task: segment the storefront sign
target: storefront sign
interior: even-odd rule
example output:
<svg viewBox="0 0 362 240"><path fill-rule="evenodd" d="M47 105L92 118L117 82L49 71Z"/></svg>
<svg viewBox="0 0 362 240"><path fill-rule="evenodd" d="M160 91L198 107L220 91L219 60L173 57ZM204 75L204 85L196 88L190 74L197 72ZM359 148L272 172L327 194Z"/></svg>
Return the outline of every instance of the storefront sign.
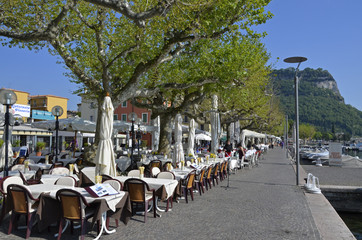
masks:
<svg viewBox="0 0 362 240"><path fill-rule="evenodd" d="M30 117L30 105L23 105L19 104L15 104L11 106L11 109L14 110L14 114L17 114L22 116L23 117Z"/></svg>
<svg viewBox="0 0 362 240"><path fill-rule="evenodd" d="M38 110L32 110L32 117L33 119L46 120L54 120L55 118L52 114L51 112Z"/></svg>

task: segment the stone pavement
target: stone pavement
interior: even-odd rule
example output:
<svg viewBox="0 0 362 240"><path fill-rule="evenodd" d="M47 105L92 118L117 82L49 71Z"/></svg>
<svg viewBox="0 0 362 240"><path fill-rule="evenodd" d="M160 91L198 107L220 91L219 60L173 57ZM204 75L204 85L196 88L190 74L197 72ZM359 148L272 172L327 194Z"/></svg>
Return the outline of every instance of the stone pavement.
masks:
<svg viewBox="0 0 362 240"><path fill-rule="evenodd" d="M258 167L242 170L230 176L229 188L227 188L227 179L201 196L197 193L194 201L187 204L181 199L179 203L175 203L172 212L163 213L161 218L153 218L150 212L147 224L143 224L143 216L134 216L129 222L127 226L121 224L116 233L109 235L103 235L101 239L209 239L309 239L321 239L303 191L300 187L295 186L295 173L289 161L285 157L285 152L279 148L274 148L265 154ZM8 221L0 227L0 239L23 239L25 235L25 230L14 231L12 235L6 235ZM55 227L50 233L46 231L39 233L34 229L29 239L54 239ZM76 230L73 237L68 230L62 235L62 239L78 239L79 230ZM91 231L86 236L87 240L95 237L96 231Z"/></svg>

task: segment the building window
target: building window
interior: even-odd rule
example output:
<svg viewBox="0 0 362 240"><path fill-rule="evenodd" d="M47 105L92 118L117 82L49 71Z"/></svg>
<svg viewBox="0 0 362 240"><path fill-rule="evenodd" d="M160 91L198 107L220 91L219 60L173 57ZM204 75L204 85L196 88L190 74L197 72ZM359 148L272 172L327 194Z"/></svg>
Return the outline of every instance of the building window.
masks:
<svg viewBox="0 0 362 240"><path fill-rule="evenodd" d="M94 121L94 117L92 116L90 116L90 121L94 122L92 121Z"/></svg>
<svg viewBox="0 0 362 240"><path fill-rule="evenodd" d="M200 127L200 129L204 131L204 124L201 124Z"/></svg>
<svg viewBox="0 0 362 240"><path fill-rule="evenodd" d="M147 123L148 121L148 113L142 113L142 121L143 123Z"/></svg>
<svg viewBox="0 0 362 240"><path fill-rule="evenodd" d="M113 120L118 120L118 114L114 114L114 116Z"/></svg>
<svg viewBox="0 0 362 240"><path fill-rule="evenodd" d="M187 123L188 121L188 117L186 116L184 116L184 122Z"/></svg>
<svg viewBox="0 0 362 240"><path fill-rule="evenodd" d="M122 114L121 116L121 120L125 122L127 121L127 114Z"/></svg>
<svg viewBox="0 0 362 240"><path fill-rule="evenodd" d="M127 106L127 101L124 101L122 104L122 108L126 108Z"/></svg>

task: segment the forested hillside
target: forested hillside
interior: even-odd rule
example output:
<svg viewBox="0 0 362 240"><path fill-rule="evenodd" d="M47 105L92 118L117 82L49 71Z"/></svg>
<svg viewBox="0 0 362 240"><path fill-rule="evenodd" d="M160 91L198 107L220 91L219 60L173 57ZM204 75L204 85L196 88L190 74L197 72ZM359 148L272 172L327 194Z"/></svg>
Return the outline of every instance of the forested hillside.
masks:
<svg viewBox="0 0 362 240"><path fill-rule="evenodd" d="M299 115L300 123L308 123L314 125L320 132L344 133L353 136L362 136L362 112L350 105L346 105L343 98L340 94L336 83L332 76L328 71L321 69L316 69L306 68L297 75L301 77L299 84ZM290 118L294 120L294 105L295 101L294 88L294 80L295 68L274 70L272 73L274 91L280 98L280 107Z"/></svg>

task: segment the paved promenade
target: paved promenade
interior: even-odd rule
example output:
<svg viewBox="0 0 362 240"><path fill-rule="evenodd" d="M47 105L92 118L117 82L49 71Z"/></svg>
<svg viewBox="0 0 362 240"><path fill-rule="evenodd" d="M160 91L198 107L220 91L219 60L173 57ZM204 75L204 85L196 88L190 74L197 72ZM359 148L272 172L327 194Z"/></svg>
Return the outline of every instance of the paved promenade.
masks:
<svg viewBox="0 0 362 240"><path fill-rule="evenodd" d="M304 193L300 187L295 186L295 173L291 164L285 157L285 152L279 148L274 148L265 154L258 167L242 170L230 176L230 187L226 189L227 179L201 196L197 193L194 201L187 204L181 199L179 203L175 203L172 212L163 213L161 218L154 218L149 214L148 222L144 225L142 216L134 216L129 222L127 226L121 224L116 233L111 235L103 235L102 239L121 239L125 240L146 239L246 239L321 239ZM24 239L26 230L17 230L11 235L7 236L8 221L1 226L0 239ZM54 239L55 227L50 234L46 231L39 233L34 228L30 239ZM63 234L62 239L77 239L80 230L76 230L74 237L67 231ZM96 231L87 233L86 239L91 239L95 237Z"/></svg>

